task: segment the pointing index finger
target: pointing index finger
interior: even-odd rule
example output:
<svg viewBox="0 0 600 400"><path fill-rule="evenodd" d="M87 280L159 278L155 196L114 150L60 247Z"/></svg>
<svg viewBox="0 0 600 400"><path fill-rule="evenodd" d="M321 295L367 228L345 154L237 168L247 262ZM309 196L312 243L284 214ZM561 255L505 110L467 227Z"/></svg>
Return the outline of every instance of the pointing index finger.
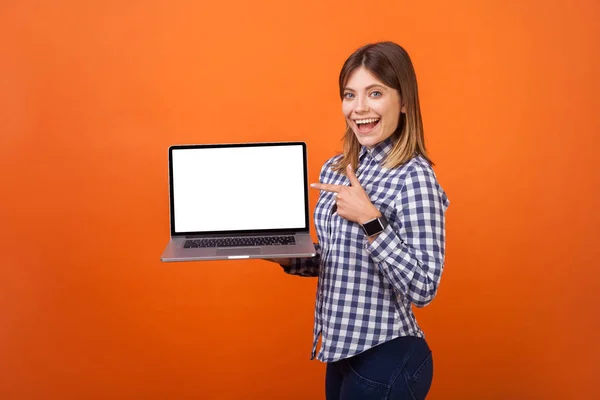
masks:
<svg viewBox="0 0 600 400"><path fill-rule="evenodd" d="M352 186L361 186L361 185L358 179L355 174L351 164L348 164L347 169L347 176Z"/></svg>
<svg viewBox="0 0 600 400"><path fill-rule="evenodd" d="M310 184L311 188L322 190L330 192L338 192L345 186L339 185L330 184L318 183L312 183L314 184Z"/></svg>

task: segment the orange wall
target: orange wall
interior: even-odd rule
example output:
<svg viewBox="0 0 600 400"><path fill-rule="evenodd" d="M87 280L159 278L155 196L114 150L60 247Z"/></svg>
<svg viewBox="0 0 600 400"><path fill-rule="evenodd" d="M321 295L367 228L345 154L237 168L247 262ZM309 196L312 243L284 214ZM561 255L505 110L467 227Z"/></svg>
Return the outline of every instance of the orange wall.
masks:
<svg viewBox="0 0 600 400"><path fill-rule="evenodd" d="M599 148L600 3L594 0L562 1L428 1L424 2L304 1L213 2L193 1L22 1L0 4L0 226L0 399L323 399L323 364L309 360L315 280L286 276L271 263L251 261L162 264L158 259L168 239L167 148L169 144L234 141L302 140L308 142L311 180L317 179L321 163L338 149L343 126L336 85L340 65L354 48L369 41L388 39L402 43L411 53L419 78L426 132L439 177L452 201L448 216L447 266L437 300L417 314L435 353L435 378L430 399L600 399L597 382L599 311L599 171L592 162Z"/></svg>

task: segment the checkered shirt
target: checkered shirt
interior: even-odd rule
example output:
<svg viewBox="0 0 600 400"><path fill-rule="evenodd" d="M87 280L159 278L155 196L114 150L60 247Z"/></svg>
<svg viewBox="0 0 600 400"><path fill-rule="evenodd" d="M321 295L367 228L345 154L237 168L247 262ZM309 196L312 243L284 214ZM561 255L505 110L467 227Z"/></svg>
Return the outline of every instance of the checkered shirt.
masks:
<svg viewBox="0 0 600 400"><path fill-rule="evenodd" d="M321 191L315 210L315 224L318 240L316 257L292 260L291 266L283 268L289 274L305 276L318 276L315 310L313 347L310 359L315 358L319 335L322 340L317 359L324 362L331 362L353 356L399 336L425 337L415 319L411 306L424 307L434 299L443 270L445 251L445 213L450 201L438 183L434 171L424 158L417 156L398 168L390 169L382 167L381 163L394 144L389 139L370 149L361 148L356 174L371 201L388 220L389 226L370 244L360 225L340 217L335 210L333 193ZM350 185L347 176L331 171L331 166L341 155L329 159L323 166L319 182L340 185Z"/></svg>

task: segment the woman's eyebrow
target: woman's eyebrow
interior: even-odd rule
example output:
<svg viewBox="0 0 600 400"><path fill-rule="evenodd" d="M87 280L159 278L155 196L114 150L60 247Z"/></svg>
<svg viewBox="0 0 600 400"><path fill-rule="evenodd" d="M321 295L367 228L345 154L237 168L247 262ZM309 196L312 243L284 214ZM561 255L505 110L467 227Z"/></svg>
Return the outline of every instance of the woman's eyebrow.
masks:
<svg viewBox="0 0 600 400"><path fill-rule="evenodd" d="M378 88L385 89L385 87L380 84L371 84L365 88L365 90L369 90L376 87ZM350 91L354 92L355 90L351 88L345 86L344 91Z"/></svg>
<svg viewBox="0 0 600 400"><path fill-rule="evenodd" d="M385 89L385 87L379 84L373 84L368 86L364 89L369 90L376 87L378 88Z"/></svg>

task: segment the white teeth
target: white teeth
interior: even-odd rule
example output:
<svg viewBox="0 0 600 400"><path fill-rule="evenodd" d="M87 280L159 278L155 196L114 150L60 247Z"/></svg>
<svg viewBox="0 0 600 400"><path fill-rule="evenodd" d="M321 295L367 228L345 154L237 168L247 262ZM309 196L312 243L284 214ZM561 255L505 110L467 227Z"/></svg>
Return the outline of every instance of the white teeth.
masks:
<svg viewBox="0 0 600 400"><path fill-rule="evenodd" d="M376 122L380 119L370 118L372 119L366 119L358 120L354 121L358 124L361 124L372 123Z"/></svg>

